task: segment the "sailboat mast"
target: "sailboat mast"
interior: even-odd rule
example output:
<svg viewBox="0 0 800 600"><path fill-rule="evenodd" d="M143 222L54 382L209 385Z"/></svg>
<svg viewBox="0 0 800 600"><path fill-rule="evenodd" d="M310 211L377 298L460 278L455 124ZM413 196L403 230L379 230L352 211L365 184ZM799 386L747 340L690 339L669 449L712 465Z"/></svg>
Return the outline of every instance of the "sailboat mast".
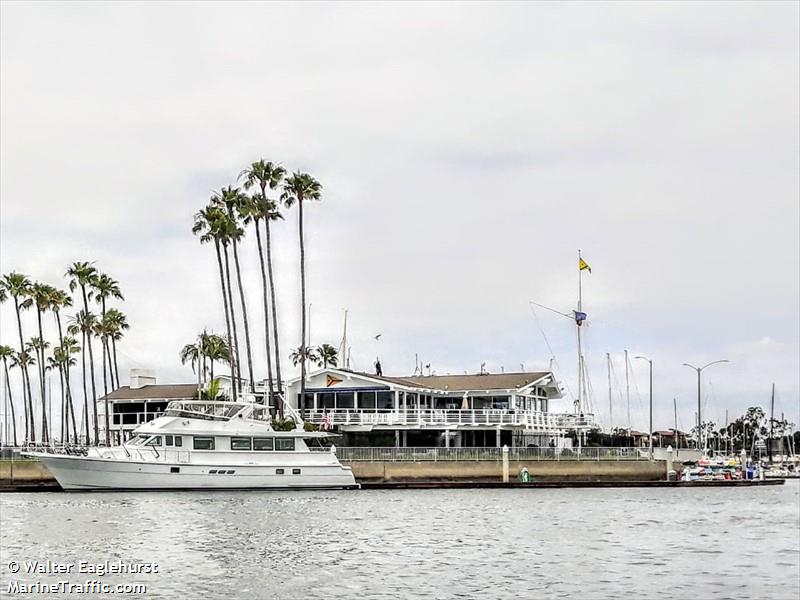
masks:
<svg viewBox="0 0 800 600"><path fill-rule="evenodd" d="M628 429L630 432L631 426L630 401L629 371L629 364L628 351L626 348L624 352L625 356L625 370L626 392L627 416L627 421Z"/></svg>
<svg viewBox="0 0 800 600"><path fill-rule="evenodd" d="M583 393L584 383L583 360L581 334L581 325L576 319L578 355L578 388L577 411L579 413L583 411ZM582 312L582 271L580 267L581 261L581 252L579 248L578 253L578 263L579 267L578 271L579 279L578 312Z"/></svg>
<svg viewBox="0 0 800 600"><path fill-rule="evenodd" d="M677 402L676 398L673 398L674 418L674 438L676 451L679 447L678 429L677 420Z"/></svg>
<svg viewBox="0 0 800 600"><path fill-rule="evenodd" d="M770 464L772 461L772 439L773 435L774 413L775 388L775 384L773 382L772 387L771 399L770 422L769 438L767 443L768 457Z"/></svg>
<svg viewBox="0 0 800 600"><path fill-rule="evenodd" d="M350 361L347 340L347 320L348 310L345 308L344 315L343 334L338 353L342 360L345 369L350 369Z"/></svg>
<svg viewBox="0 0 800 600"><path fill-rule="evenodd" d="M611 372L611 362L610 353L607 353L607 366L608 388L609 410L609 427L610 431L613 431L613 412L612 395Z"/></svg>

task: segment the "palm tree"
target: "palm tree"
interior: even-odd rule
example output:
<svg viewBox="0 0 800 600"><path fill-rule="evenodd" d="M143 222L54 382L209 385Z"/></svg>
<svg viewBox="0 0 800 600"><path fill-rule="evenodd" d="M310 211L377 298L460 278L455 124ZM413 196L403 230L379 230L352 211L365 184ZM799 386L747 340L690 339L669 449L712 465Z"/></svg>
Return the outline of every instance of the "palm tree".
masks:
<svg viewBox="0 0 800 600"><path fill-rule="evenodd" d="M305 362L318 362L320 359L315 348L311 347L298 347L291 352L290 357L294 366L296 366Z"/></svg>
<svg viewBox="0 0 800 600"><path fill-rule="evenodd" d="M115 308L111 308L107 310L104 321L107 321L110 329L110 335L114 375L116 380L116 388L120 386L117 357L116 342L122 339L124 330L125 331L131 328L124 313Z"/></svg>
<svg viewBox="0 0 800 600"><path fill-rule="evenodd" d="M94 293L94 297L97 302L101 304L101 320L105 323L106 311L106 302L108 298L112 298L124 300L121 290L119 286L118 282L105 273L101 273L96 276L91 283ZM103 345L104 355L104 363L106 353L108 356L108 367L110 372L110 376L112 389L119 387L119 382L114 380L114 372L112 368L111 353L110 348L108 343L110 335L105 337Z"/></svg>
<svg viewBox="0 0 800 600"><path fill-rule="evenodd" d="M226 210L229 220L226 229L227 237L231 244L234 257L234 264L242 311L248 369L248 376L251 394L255 390L247 308L245 300L244 288L241 277L241 271L238 253L238 242L244 234L237 221L237 214L246 201L246 197L239 189L229 186L212 195L211 202Z"/></svg>
<svg viewBox="0 0 800 600"><path fill-rule="evenodd" d="M71 392L71 385L69 380L70 368L77 364L77 360L72 355L76 354L81 352L81 348L76 339L70 336L65 336L60 346L54 352L58 353L59 360L62 364L65 374L67 408L69 413L73 431L73 437L76 444L79 441L75 410L73 399Z"/></svg>
<svg viewBox="0 0 800 600"><path fill-rule="evenodd" d="M201 370L199 367L202 357L202 351L199 343L193 343L191 344L187 344L180 350L179 357L182 365L190 362L193 373L197 373L198 390L201 386Z"/></svg>
<svg viewBox="0 0 800 600"><path fill-rule="evenodd" d="M24 377L24 386L27 390L27 395L29 402L28 413L26 423L26 429L30 434L29 441L35 444L35 432L33 406L31 401L32 395L30 381L30 377ZM12 367L17 367L26 372L28 367L35 364L35 359L28 351L17 352L12 359Z"/></svg>
<svg viewBox="0 0 800 600"><path fill-rule="evenodd" d="M35 354L42 384L41 385L42 424L42 432L41 441L46 444L49 440L48 431L46 395L44 387L44 383L46 368L45 352L51 345L40 337L33 337L26 345L26 352Z"/></svg>
<svg viewBox="0 0 800 600"><path fill-rule="evenodd" d="M37 353L39 369L40 390L41 400L43 410L42 429L42 441L46 443L48 440L48 436L45 385L45 372L47 364L45 358L44 351L49 345L44 342L42 322L42 314L46 311L50 309L54 296L57 291L53 286L37 282L32 285L31 292L31 297L37 310L37 318L39 338L42 342L37 348Z"/></svg>
<svg viewBox="0 0 800 600"><path fill-rule="evenodd" d="M111 367L109 344L109 338L113 330L113 328L104 315L101 319L96 319L93 328L93 334L101 340L103 374L104 402L105 413L104 418L106 445L111 446L110 427L110 409L108 396L109 392L108 385L107 368L113 384L113 371Z"/></svg>
<svg viewBox="0 0 800 600"><path fill-rule="evenodd" d="M267 275L269 283L269 294L271 307L272 331L274 336L275 370L278 394L282 394L282 382L280 362L279 337L275 288L272 263L270 222L282 218L275 202L267 198L266 193L267 188L274 190L278 188L287 171L281 166L262 159L251 164L249 168L242 171L239 177L244 179L244 188L248 190L257 185L260 192L259 196L254 195L252 204L254 212L253 217L257 236L263 283L264 275L264 259L258 225L258 219L264 219L267 265ZM268 312L266 304L268 294L265 286L264 290L266 342L268 361L269 394L273 394L273 386L270 359L270 337Z"/></svg>
<svg viewBox="0 0 800 600"><path fill-rule="evenodd" d="M91 345L90 341L96 319L95 315L86 311L82 310L70 319L70 323L68 327L68 333L73 336L80 332L82 336L81 355L83 380L84 402L84 423L83 425L87 444L90 443L90 434L88 417L89 411L88 395L86 377L86 350L87 346L91 350ZM95 439L95 443L99 445L99 429L97 419L97 398L92 381L94 415L93 420ZM90 364L91 362L91 352L90 354ZM91 373L93 379L93 369Z"/></svg>
<svg viewBox="0 0 800 600"><path fill-rule="evenodd" d="M229 302L229 296L226 284L225 272L222 260L223 219L224 213L217 207L210 205L200 210L195 216L192 231L195 235L201 234L200 239L201 244L213 241L215 248L223 300L227 334L227 341L229 349L234 348L233 343ZM237 391L236 369L238 361L238 355L235 351L231 353L230 365L231 369L231 379L235 396Z"/></svg>
<svg viewBox="0 0 800 600"><path fill-rule="evenodd" d="M26 422L26 430L25 437L26 441L35 442L35 429L33 425L33 405L30 393L30 383L28 369L30 362L22 356L25 352L25 346L22 329L21 316L21 311L30 307L33 303L29 297L32 286L30 279L24 275L17 272L13 272L4 276L0 282L0 289L2 289L2 299L13 298L17 319L20 349L16 359L22 373L23 381L23 401L25 409Z"/></svg>
<svg viewBox="0 0 800 600"><path fill-rule="evenodd" d="M96 412L97 404L97 397L94 370L94 364L93 349L91 341L92 336L94 316L89 312L87 287L91 286L97 275L97 269L90 262L75 262L67 269L65 276L69 278L69 289L74 292L80 286L83 303L83 317L79 329L83 336L82 348L88 346L89 356L90 379L94 410L95 408L94 421L95 444L99 444L99 431ZM84 382L86 377L85 370L85 360L84 363ZM87 420L87 442L89 434ZM91 319L92 323L88 323Z"/></svg>
<svg viewBox="0 0 800 600"><path fill-rule="evenodd" d="M72 306L72 298L66 291L58 289L54 289L50 297L50 309L54 316L57 326L59 338L59 348L63 348L65 339L63 333L60 312L62 308L66 308ZM77 361L72 360L60 363L62 371L60 374L61 379L61 383L66 400L66 404L62 404L62 411L69 409L72 405L71 388L69 367ZM64 428L68 431L68 412L62 412L62 421ZM73 428L74 430L74 414L72 414ZM77 444L77 432L74 437ZM54 350L55 353L58 349Z"/></svg>
<svg viewBox="0 0 800 600"><path fill-rule="evenodd" d="M13 399L12 389L10 383L8 363L8 359L13 359L14 355L14 351L12 347L5 345L0 345L0 359L3 363L5 374L8 398L10 406L12 423L13 446L17 447L17 439L16 418Z"/></svg>
<svg viewBox="0 0 800 600"><path fill-rule="evenodd" d="M297 202L299 209L298 229L299 235L301 290L301 342L300 365L301 369L300 390L300 402L301 418L305 418L305 412L306 338L306 296L305 273L305 257L303 219L303 206L305 201L320 201L322 185L310 175L297 171L283 182L281 198L287 209Z"/></svg>
<svg viewBox="0 0 800 600"><path fill-rule="evenodd" d="M336 367L338 362L338 352L336 348L329 344L323 344L316 348L318 366L326 368L330 365Z"/></svg>
<svg viewBox="0 0 800 600"><path fill-rule="evenodd" d="M214 362L228 363L231 359L231 353L230 348L225 339L221 336L212 333L208 334L204 332L201 338L202 349L204 358L208 358L210 362L210 379L214 381Z"/></svg>

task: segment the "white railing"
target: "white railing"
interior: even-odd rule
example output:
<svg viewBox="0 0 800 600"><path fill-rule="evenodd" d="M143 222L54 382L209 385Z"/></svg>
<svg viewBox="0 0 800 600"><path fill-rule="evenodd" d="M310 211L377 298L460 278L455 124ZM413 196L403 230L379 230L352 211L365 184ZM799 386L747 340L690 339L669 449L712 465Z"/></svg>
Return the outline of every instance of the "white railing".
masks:
<svg viewBox="0 0 800 600"><path fill-rule="evenodd" d="M502 448L493 447L465 448L424 447L416 448L369 447L336 447L336 454L341 461L350 462L411 462L434 461L502 461ZM546 461L631 461L648 460L648 456L639 454L636 448L594 447L578 449L550 448L526 448L508 448L509 460Z"/></svg>
<svg viewBox="0 0 800 600"><path fill-rule="evenodd" d="M427 426L431 425L450 426L467 426L508 425L521 426L531 430L552 431L570 429L591 428L594 423L592 415L564 414L514 410L496 409L457 410L441 409L400 410L362 409L317 409L307 411L307 421L317 424L340 425Z"/></svg>

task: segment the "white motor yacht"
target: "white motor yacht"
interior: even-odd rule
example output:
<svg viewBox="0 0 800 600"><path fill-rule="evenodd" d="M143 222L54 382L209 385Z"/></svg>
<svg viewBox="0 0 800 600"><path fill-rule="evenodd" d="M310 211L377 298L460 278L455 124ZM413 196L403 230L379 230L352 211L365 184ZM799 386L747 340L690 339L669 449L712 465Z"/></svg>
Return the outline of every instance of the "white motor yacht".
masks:
<svg viewBox="0 0 800 600"><path fill-rule="evenodd" d="M80 452L50 449L23 453L42 461L64 490L97 490L130 489L148 490L193 489L347 488L357 487L351 468L341 465L335 454L335 447L311 449L306 441L329 437L329 433L304 431L298 424L292 431L277 431L273 429L268 408L260 403L194 400L170 402L162 416L138 427L132 438L120 446L88 448Z"/></svg>

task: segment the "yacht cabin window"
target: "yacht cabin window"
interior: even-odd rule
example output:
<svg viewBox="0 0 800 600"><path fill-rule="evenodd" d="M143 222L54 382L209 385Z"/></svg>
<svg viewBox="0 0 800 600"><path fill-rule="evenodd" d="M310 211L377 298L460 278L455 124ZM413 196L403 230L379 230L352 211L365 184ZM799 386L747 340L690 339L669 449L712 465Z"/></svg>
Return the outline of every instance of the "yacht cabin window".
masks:
<svg viewBox="0 0 800 600"><path fill-rule="evenodd" d="M173 442L174 438L172 435L166 435L165 438L165 445L168 446L173 446Z"/></svg>
<svg viewBox="0 0 800 600"><path fill-rule="evenodd" d="M273 438L253 438L253 451L273 451Z"/></svg>
<svg viewBox="0 0 800 600"><path fill-rule="evenodd" d="M182 436L174 436L174 446L177 447L182 447Z"/></svg>
<svg viewBox="0 0 800 600"><path fill-rule="evenodd" d="M193 440L193 448L196 450L214 450L214 437L199 437L195 436Z"/></svg>
<svg viewBox="0 0 800 600"><path fill-rule="evenodd" d="M230 446L231 450L236 451L251 451L251 438L247 437L231 437L231 441Z"/></svg>
<svg viewBox="0 0 800 600"><path fill-rule="evenodd" d="M275 443L275 449L278 451L295 451L295 442L294 438L276 438Z"/></svg>
<svg viewBox="0 0 800 600"><path fill-rule="evenodd" d="M153 436L147 441L145 445L150 446L161 446L162 444L162 440L161 436Z"/></svg>

